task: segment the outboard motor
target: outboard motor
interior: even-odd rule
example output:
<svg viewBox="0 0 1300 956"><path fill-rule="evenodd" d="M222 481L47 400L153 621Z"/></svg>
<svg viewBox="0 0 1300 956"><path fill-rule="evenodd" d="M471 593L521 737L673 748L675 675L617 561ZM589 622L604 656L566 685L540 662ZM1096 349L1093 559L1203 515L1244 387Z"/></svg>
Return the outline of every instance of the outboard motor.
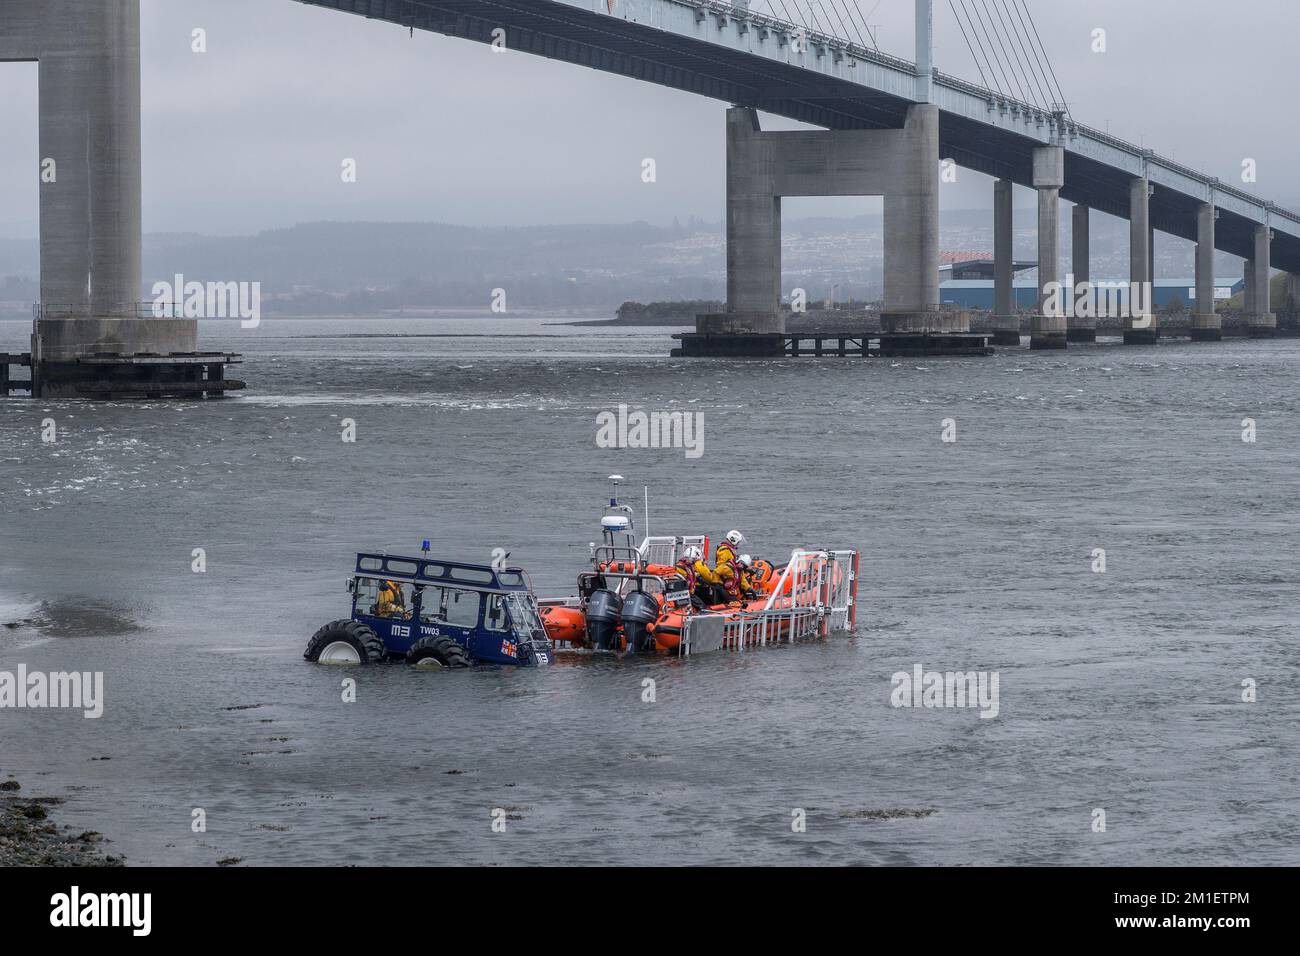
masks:
<svg viewBox="0 0 1300 956"><path fill-rule="evenodd" d="M629 652L645 652L654 650L654 641L647 628L656 621L660 615L660 607L652 595L643 591L634 591L628 595L623 605L621 617Z"/></svg>
<svg viewBox="0 0 1300 956"><path fill-rule="evenodd" d="M623 602L615 592L605 589L592 591L587 603L586 616L588 638L593 647L600 650L614 649L618 624L623 607Z"/></svg>

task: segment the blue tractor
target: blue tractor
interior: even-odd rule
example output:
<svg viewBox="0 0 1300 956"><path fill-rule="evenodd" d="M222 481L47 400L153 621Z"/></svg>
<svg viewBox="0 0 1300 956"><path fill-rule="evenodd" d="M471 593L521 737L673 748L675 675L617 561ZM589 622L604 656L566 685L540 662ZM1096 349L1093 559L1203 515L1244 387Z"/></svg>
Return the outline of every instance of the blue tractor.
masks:
<svg viewBox="0 0 1300 956"><path fill-rule="evenodd" d="M415 666L464 667L473 662L537 667L551 663L553 650L544 628L530 583L523 570L449 560L360 553L348 588L352 595L351 618L328 623L313 635L304 654L306 660L319 663L370 664L399 659Z"/></svg>

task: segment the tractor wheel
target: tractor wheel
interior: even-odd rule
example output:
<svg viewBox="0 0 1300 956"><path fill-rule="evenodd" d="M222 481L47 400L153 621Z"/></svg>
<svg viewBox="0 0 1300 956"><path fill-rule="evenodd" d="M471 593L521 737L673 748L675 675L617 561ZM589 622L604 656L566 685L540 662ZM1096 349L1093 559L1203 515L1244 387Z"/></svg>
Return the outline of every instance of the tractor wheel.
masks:
<svg viewBox="0 0 1300 956"><path fill-rule="evenodd" d="M464 646L446 636L430 636L422 638L414 644L406 656L407 663L413 665L455 668L468 667L470 663L469 656Z"/></svg>
<svg viewBox="0 0 1300 956"><path fill-rule="evenodd" d="M310 662L332 664L371 664L383 662L387 655L384 643L369 626L350 620L338 620L323 626L311 638L303 657Z"/></svg>

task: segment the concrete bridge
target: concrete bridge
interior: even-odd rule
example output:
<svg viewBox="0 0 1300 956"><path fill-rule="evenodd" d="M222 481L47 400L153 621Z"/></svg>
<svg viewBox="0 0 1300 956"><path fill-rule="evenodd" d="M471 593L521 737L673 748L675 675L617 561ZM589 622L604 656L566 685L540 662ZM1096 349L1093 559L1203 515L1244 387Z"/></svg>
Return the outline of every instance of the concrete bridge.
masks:
<svg viewBox="0 0 1300 956"><path fill-rule="evenodd" d="M1089 213L1094 209L1130 220L1130 280L1150 282L1155 230L1197 242L1195 339L1219 339L1222 330L1213 299L1213 254L1216 248L1245 258L1250 333L1268 337L1277 327L1270 300L1270 267L1300 275L1300 217L1246 191L1077 122L1062 108L1044 108L939 72L932 63L932 0L917 0L917 58L911 62L750 9L746 0L297 0L312 5L543 56L686 91L727 102L727 314L701 319L705 330L758 333L783 330L780 247L782 196L882 195L885 203L885 329L900 332L953 332L956 320L940 311L938 285L938 184L941 158L994 177L995 283L1000 339L1018 342L1019 319L1012 314L1011 190L1016 184L1038 191L1040 286L1061 280L1057 244L1061 199L1072 203L1073 275L1088 280ZM60 178L41 190L41 320L35 352L45 363L104 346L101 351L193 351L196 332L192 321L135 318L140 279L139 0L0 0L0 60L39 60L41 156L57 160ZM1041 314L1033 318L1031 344L1038 348L1065 347L1067 339L1095 338L1095 320ZM766 132L759 129L757 110L824 127L816 131ZM1124 341L1149 344L1159 337L1158 318L1129 319Z"/></svg>

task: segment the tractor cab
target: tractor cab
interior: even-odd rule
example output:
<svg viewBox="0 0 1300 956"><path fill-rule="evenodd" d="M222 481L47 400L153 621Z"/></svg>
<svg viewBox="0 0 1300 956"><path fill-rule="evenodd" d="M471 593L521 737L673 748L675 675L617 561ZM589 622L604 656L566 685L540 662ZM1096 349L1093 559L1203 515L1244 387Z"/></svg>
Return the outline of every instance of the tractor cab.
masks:
<svg viewBox="0 0 1300 956"><path fill-rule="evenodd" d="M518 665L543 665L551 662L552 647L546 635L529 579L521 568L502 568L453 560L359 553L349 589L353 595L351 620L370 628L383 643L388 657L403 657L414 663L448 656L422 653L425 648L436 645L445 649L454 641L473 662Z"/></svg>

